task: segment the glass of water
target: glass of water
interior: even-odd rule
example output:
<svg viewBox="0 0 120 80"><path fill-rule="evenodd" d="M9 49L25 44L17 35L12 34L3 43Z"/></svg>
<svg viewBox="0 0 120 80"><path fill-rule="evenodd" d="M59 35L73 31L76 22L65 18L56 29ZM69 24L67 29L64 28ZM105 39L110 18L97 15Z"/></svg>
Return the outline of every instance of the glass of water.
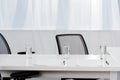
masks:
<svg viewBox="0 0 120 80"><path fill-rule="evenodd" d="M26 66L28 66L32 65L32 46L30 44L26 43L25 45L26 57Z"/></svg>
<svg viewBox="0 0 120 80"><path fill-rule="evenodd" d="M65 45L64 43L63 50L63 57L64 61L63 59L63 63L66 67L68 64L68 59L70 55L70 46L67 42Z"/></svg>
<svg viewBox="0 0 120 80"><path fill-rule="evenodd" d="M106 58L107 50L107 46L100 46L100 57L102 65L103 66L105 66Z"/></svg>

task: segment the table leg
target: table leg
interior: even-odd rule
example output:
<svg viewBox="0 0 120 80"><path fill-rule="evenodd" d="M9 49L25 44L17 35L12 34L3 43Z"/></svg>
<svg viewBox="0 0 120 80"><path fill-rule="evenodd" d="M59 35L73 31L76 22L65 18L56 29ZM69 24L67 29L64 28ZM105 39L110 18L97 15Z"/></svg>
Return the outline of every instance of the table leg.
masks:
<svg viewBox="0 0 120 80"><path fill-rule="evenodd" d="M116 71L112 71L111 73L110 71L110 80L119 80L118 77L118 73Z"/></svg>

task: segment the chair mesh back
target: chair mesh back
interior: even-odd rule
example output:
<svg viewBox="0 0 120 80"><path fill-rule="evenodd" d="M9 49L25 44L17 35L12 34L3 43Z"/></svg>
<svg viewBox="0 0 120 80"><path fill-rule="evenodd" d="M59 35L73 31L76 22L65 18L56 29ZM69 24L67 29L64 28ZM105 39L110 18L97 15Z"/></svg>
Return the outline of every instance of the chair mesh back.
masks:
<svg viewBox="0 0 120 80"><path fill-rule="evenodd" d="M88 50L84 40L83 36L79 34L60 34L62 35L57 35L56 38L58 46L59 54L65 54L65 48L63 47L68 46L69 48L69 50L70 54L74 54L72 55L77 54L83 55L88 54Z"/></svg>
<svg viewBox="0 0 120 80"><path fill-rule="evenodd" d="M0 54L11 54L11 52L8 44L6 40L2 34L0 32Z"/></svg>

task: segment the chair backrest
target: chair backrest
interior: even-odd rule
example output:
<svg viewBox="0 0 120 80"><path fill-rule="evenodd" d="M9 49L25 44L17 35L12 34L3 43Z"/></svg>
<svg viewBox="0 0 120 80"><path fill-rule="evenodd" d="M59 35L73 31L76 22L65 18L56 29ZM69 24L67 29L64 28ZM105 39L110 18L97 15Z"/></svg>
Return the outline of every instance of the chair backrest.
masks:
<svg viewBox="0 0 120 80"><path fill-rule="evenodd" d="M11 54L11 51L9 46L6 40L2 34L0 32L0 54Z"/></svg>
<svg viewBox="0 0 120 80"><path fill-rule="evenodd" d="M58 47L59 54L65 54L65 52L64 47L67 46L69 47L69 50L70 54L77 55L79 54L82 55L88 54L88 50L84 39L82 35L80 34L58 34L60 35L56 35L56 39Z"/></svg>

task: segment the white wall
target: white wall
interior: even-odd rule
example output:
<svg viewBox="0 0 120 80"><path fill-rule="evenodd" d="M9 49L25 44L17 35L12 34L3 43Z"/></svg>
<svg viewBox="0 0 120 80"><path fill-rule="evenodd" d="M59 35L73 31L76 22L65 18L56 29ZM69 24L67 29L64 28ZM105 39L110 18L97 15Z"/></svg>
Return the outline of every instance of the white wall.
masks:
<svg viewBox="0 0 120 80"><path fill-rule="evenodd" d="M120 46L120 31L48 31L32 30L0 30L0 34L1 33L4 35L8 42L10 46L12 53L16 54L19 51L25 51L25 45L28 44L31 46L32 46L33 50L36 51L37 54L56 54L58 53L57 48L55 37L56 34L74 33L81 34L83 35L87 44L89 51L90 54L98 54L100 50L99 51L99 47L100 45L115 46Z"/></svg>

